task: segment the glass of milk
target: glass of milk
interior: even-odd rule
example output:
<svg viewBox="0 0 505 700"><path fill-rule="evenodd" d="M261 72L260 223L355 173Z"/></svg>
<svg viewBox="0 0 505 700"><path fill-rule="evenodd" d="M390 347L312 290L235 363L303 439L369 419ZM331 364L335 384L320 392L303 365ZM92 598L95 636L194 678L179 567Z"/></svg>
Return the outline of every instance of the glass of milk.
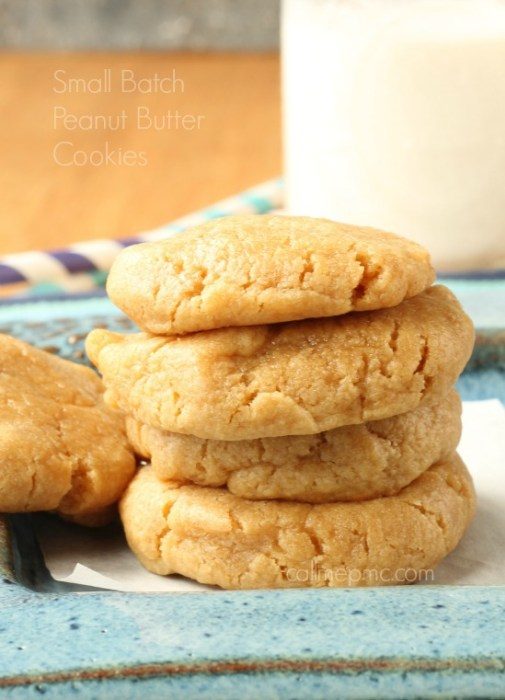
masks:
<svg viewBox="0 0 505 700"><path fill-rule="evenodd" d="M285 156L288 210L293 213L318 216L385 229L419 241L430 250L439 271L492 266L505 262L505 0L283 0L282 37Z"/></svg>

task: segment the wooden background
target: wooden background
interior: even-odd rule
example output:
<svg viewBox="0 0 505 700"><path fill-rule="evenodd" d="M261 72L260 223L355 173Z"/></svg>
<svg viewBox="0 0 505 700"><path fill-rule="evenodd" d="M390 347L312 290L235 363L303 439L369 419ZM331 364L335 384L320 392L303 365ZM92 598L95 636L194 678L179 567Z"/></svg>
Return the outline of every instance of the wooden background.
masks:
<svg viewBox="0 0 505 700"><path fill-rule="evenodd" d="M53 248L89 238L125 237L159 225L279 174L282 170L280 128L279 66L277 54L102 53L98 54L58 53L47 54L7 53L0 54L0 193L0 254L38 248ZM53 74L88 79L102 75L104 68L110 68L114 79L119 77L121 69L132 69L138 78L175 72L184 82L184 93L125 94L116 83L111 93L77 92L58 94L53 90L62 87ZM103 150L107 140L111 148L146 152L147 166L61 166L54 161L53 149L61 140L74 143L64 152ZM70 113L81 115L114 115L124 110L131 117L124 131L54 129L53 108L62 106ZM134 117L138 105L160 115L170 111L204 116L199 130L138 130Z"/></svg>

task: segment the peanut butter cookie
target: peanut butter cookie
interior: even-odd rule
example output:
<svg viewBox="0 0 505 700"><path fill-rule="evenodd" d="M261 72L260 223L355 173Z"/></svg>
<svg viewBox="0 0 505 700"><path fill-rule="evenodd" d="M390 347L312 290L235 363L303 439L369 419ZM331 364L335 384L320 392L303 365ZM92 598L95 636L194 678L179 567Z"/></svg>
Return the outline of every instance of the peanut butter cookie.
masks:
<svg viewBox="0 0 505 700"><path fill-rule="evenodd" d="M160 241L132 246L121 252L112 266L107 285L108 297L144 330L156 334L179 334L230 326L245 326L339 315L356 310L369 310L395 306L405 299L421 292L433 282L434 274L427 251L414 242L382 231L337 223L329 220L304 217L251 215L220 218Z"/></svg>
<svg viewBox="0 0 505 700"><path fill-rule="evenodd" d="M179 486L158 480L151 467L142 468L128 488L120 504L120 511L129 545L146 568L161 575L178 573L206 584L214 584L228 589L392 585L411 582L428 572L458 544L474 514L475 496L471 477L459 457L455 456L429 469L397 495L355 503L338 503L314 505L273 501L251 501L230 494L227 490L190 486Z"/></svg>
<svg viewBox="0 0 505 700"><path fill-rule="evenodd" d="M117 501L134 474L135 460L126 438L123 417L103 403L103 386L98 376L89 368L63 360L6 335L0 335L0 354L2 370L0 380L0 512L56 511L64 517L88 525L100 525L109 520L113 512L111 505Z"/></svg>
<svg viewBox="0 0 505 700"><path fill-rule="evenodd" d="M305 435L394 416L414 409L426 398L444 395L456 381L471 353L474 337L473 325L452 293L444 286L435 286L391 309L357 313L325 319L307 320L276 325L221 329L177 337L155 337L144 334L123 335L97 329L88 336L86 345L89 356L102 373L107 390L106 399L113 408L118 408L144 423L165 430L216 440L239 440L288 435Z"/></svg>
<svg viewBox="0 0 505 700"><path fill-rule="evenodd" d="M461 402L456 391L452 390L433 403L426 403L410 412L383 420L339 428L315 435L293 436L237 441L213 441L175 433L167 433L143 424L130 417L126 420L128 437L138 454L150 460L154 471L160 479L213 487L226 486L231 493L249 499L277 499L319 503L335 501L354 501L396 494L432 465L450 456L456 448L461 434Z"/></svg>

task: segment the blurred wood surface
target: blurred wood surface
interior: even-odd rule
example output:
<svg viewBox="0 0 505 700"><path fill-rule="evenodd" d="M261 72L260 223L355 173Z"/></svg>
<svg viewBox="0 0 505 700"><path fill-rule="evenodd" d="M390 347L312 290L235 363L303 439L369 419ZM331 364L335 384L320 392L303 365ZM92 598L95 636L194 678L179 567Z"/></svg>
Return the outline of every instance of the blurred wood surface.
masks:
<svg viewBox="0 0 505 700"><path fill-rule="evenodd" d="M53 248L91 238L125 237L160 225L281 173L279 70L277 55L137 53L67 54L18 54L0 53L0 254L38 248ZM60 160L69 161L75 151L105 151L107 141L110 149L145 153L147 165L61 165L55 162L52 149L64 140L73 144L59 148ZM151 78L156 74L171 77L173 68L184 83L184 90L177 89L173 94L122 92L119 80L122 69L132 70L137 78ZM125 129L67 129L54 122L54 109L75 115L116 115L126 111ZM172 113L201 115L200 129L186 130L179 128L139 130L136 120L137 107L147 108L150 115ZM68 78L92 79L102 77L105 68L111 69L112 90L95 92L70 90Z"/></svg>

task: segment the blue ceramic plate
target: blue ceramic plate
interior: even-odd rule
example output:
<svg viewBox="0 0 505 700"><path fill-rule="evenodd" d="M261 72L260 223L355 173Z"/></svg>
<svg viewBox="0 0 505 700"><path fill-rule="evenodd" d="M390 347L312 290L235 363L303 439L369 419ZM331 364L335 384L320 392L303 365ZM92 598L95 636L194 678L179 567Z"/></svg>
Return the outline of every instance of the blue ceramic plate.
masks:
<svg viewBox="0 0 505 700"><path fill-rule="evenodd" d="M28 697L137 698L330 698L505 697L505 586L491 587L416 586L396 588L199 593L131 594L90 590L52 580L44 564L28 515L0 519L0 692L6 697ZM101 325L122 331L134 328L102 295L0 303L0 330L79 362L84 362L83 339L91 328ZM478 327L477 348L458 386L465 400L499 397L505 402L505 282L500 274L494 278L447 279Z"/></svg>

